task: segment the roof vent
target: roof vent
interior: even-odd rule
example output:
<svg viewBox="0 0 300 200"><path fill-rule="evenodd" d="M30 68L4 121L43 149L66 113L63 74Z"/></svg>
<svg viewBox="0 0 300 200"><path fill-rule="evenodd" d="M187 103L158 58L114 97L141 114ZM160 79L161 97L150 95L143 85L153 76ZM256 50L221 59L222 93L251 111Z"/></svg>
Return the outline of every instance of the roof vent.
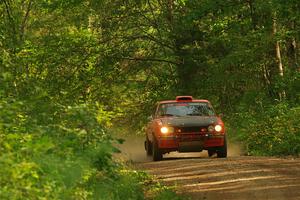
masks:
<svg viewBox="0 0 300 200"><path fill-rule="evenodd" d="M176 99L176 101L192 101L193 99L193 97L191 96L177 96Z"/></svg>

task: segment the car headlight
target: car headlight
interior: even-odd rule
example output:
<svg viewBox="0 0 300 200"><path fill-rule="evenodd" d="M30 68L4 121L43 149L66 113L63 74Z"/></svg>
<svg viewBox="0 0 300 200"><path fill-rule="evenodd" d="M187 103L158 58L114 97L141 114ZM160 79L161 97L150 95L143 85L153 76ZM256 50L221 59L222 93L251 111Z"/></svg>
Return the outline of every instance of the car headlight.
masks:
<svg viewBox="0 0 300 200"><path fill-rule="evenodd" d="M222 126L221 125L217 125L214 127L215 131L220 132L222 131Z"/></svg>
<svg viewBox="0 0 300 200"><path fill-rule="evenodd" d="M208 131L211 132L215 132L213 131L220 132L222 131L222 126L221 125L217 125L213 126L215 125L211 125L208 127Z"/></svg>
<svg viewBox="0 0 300 200"><path fill-rule="evenodd" d="M162 127L161 128L160 130L162 134L166 134L173 133L174 132L174 128L172 127L164 127L166 126Z"/></svg>

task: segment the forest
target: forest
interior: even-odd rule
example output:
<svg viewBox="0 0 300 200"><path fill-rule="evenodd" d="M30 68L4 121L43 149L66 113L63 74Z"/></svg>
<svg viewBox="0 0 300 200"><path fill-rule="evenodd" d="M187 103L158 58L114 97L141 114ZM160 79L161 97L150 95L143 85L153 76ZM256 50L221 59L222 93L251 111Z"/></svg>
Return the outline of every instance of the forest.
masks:
<svg viewBox="0 0 300 200"><path fill-rule="evenodd" d="M114 145L124 141L113 136L112 132L121 132L125 134L144 134L144 127L155 103L160 100L173 99L178 95L187 95L210 100L218 113L222 113L230 139L241 143L248 155L281 156L299 156L300 150L300 1L296 0L101 0L0 0L0 199L145 199L145 188L155 191L154 199L176 199L161 186L148 186L149 178L146 173L137 171L113 158L113 153L119 151Z"/></svg>

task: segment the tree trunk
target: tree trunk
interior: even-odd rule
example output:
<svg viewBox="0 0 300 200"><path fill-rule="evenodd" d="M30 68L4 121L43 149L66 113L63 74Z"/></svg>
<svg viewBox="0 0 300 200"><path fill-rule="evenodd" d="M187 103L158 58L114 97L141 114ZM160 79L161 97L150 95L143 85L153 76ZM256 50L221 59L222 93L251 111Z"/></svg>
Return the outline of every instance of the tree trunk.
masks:
<svg viewBox="0 0 300 200"><path fill-rule="evenodd" d="M275 39L276 43L275 41L276 58L276 59L278 66L278 72L280 77L283 78L284 74L283 66L282 61L280 48L280 44L278 40L279 39ZM277 21L275 16L273 19L273 34L276 38L277 30ZM286 93L284 89L280 89L280 91L278 93L280 101L286 98Z"/></svg>
<svg viewBox="0 0 300 200"><path fill-rule="evenodd" d="M293 36L288 40L287 53L289 60L289 65L291 70L293 71L297 71L299 67L298 62L298 58L297 53L298 55L297 48L297 44L295 36ZM296 22L294 21L292 21L290 26L291 30L296 31Z"/></svg>

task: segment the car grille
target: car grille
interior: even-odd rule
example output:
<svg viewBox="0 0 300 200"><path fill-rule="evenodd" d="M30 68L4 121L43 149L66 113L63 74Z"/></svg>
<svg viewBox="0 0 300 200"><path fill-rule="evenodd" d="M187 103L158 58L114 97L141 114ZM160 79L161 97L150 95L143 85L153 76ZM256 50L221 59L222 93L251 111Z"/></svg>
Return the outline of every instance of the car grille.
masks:
<svg viewBox="0 0 300 200"><path fill-rule="evenodd" d="M207 127L200 127L196 126L198 127L176 127L175 130L177 133L193 133L197 132L198 133L203 132L207 132Z"/></svg>

